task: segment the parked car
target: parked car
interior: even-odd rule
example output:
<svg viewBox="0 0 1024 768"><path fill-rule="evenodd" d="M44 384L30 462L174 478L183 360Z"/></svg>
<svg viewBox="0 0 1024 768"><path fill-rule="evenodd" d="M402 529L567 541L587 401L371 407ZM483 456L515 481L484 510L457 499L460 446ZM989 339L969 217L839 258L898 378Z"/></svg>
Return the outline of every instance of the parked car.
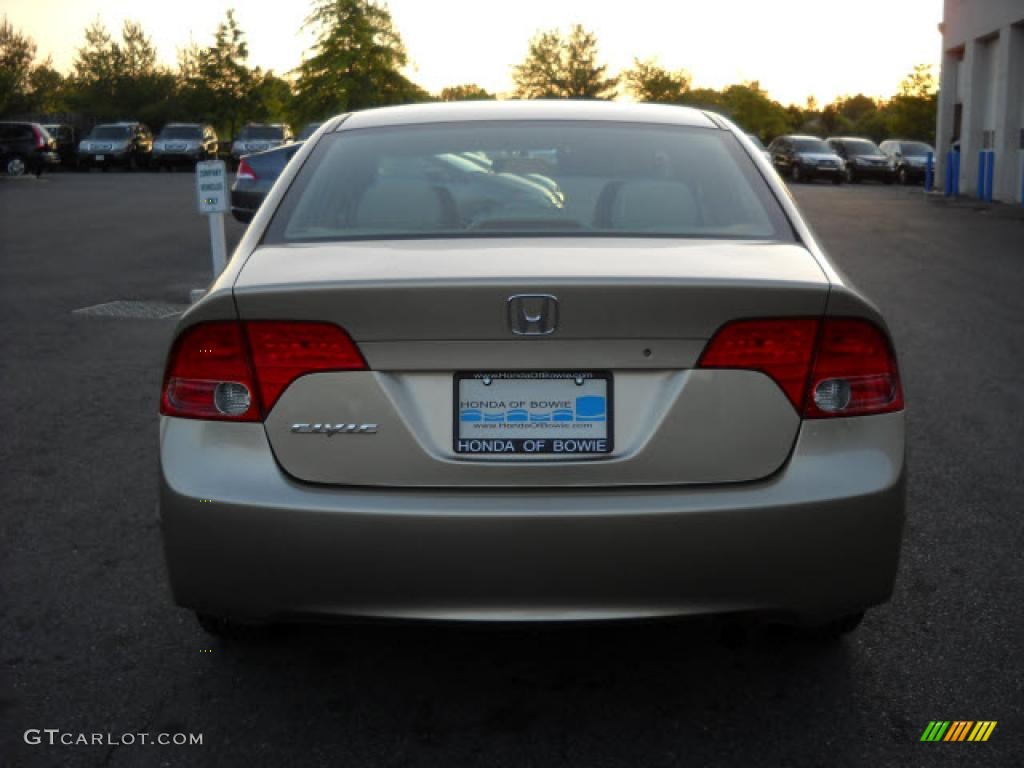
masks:
<svg viewBox="0 0 1024 768"><path fill-rule="evenodd" d="M323 123L322 121L318 122L311 122L306 124L295 139L297 141L304 141L310 138Z"/></svg>
<svg viewBox="0 0 1024 768"><path fill-rule="evenodd" d="M183 165L190 165L194 167L195 163L217 157L219 145L217 134L211 125L199 123L168 123L161 131L154 142L153 149L153 161L157 168L165 167L170 168Z"/></svg>
<svg viewBox="0 0 1024 768"><path fill-rule="evenodd" d="M12 122L0 122L0 167L5 175L15 178L29 172L40 176L45 169L58 165L57 143L40 124L32 122Z"/></svg>
<svg viewBox="0 0 1024 768"><path fill-rule="evenodd" d="M74 167L77 159L77 133L73 126L65 124L53 123L43 125L48 134L55 140L56 144L58 157L61 165L67 167Z"/></svg>
<svg viewBox="0 0 1024 768"><path fill-rule="evenodd" d="M245 126L233 142L231 149L231 159L237 163L241 156L270 149L293 141L293 135L291 130L286 124L264 124L252 123Z"/></svg>
<svg viewBox="0 0 1024 768"><path fill-rule="evenodd" d="M129 170L150 167L152 162L153 137L149 128L143 123L128 121L96 125L78 145L78 162L79 168L86 170L92 167L99 167L104 171L113 166L119 166Z"/></svg>
<svg viewBox="0 0 1024 768"><path fill-rule="evenodd" d="M294 142L276 148L248 155L243 155L240 159L234 182L231 188L231 210L233 217L239 221L248 222L252 219L276 180L290 160L304 142Z"/></svg>
<svg viewBox="0 0 1024 768"><path fill-rule="evenodd" d="M761 152L763 157L769 162L771 162L771 154L767 150L757 135L752 133L746 133L747 136Z"/></svg>
<svg viewBox="0 0 1024 768"><path fill-rule="evenodd" d="M905 500L903 393L889 335L879 311L829 261L777 175L758 172L755 151L729 121L693 108L608 102L493 101L387 107L338 116L288 162L217 282L178 322L167 358L161 394L159 512L172 595L211 632L241 637L259 622L360 617L468 621L576 621L747 612L844 632L856 626L866 608L889 599L897 567ZM561 202L518 185L480 184L478 200L435 169L444 155L506 161L501 173L541 174L565 194Z"/></svg>
<svg viewBox="0 0 1024 768"><path fill-rule="evenodd" d="M856 183L866 179L874 179L891 185L896 177L896 169L894 164L873 141L864 138L850 137L833 137L826 140L827 144L843 159L845 166L845 180L850 183Z"/></svg>
<svg viewBox="0 0 1024 768"><path fill-rule="evenodd" d="M843 161L829 145L821 139L813 136L799 135L780 136L771 142L768 149L774 166L779 173L795 182L809 181L818 178L830 179L833 184L841 184L844 178L845 169Z"/></svg>
<svg viewBox="0 0 1024 768"><path fill-rule="evenodd" d="M884 140L879 148L895 163L896 177L900 184L906 185L923 181L926 173L928 153L932 154L934 163L934 148L929 144L919 141L897 140Z"/></svg>

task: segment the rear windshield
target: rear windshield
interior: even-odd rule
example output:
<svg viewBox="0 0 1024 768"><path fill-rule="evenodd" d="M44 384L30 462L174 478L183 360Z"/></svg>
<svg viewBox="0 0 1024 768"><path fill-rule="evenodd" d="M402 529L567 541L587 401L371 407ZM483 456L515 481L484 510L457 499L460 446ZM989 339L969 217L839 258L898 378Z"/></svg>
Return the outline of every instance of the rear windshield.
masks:
<svg viewBox="0 0 1024 768"><path fill-rule="evenodd" d="M833 154L833 150L824 140L810 138L808 139L792 139L791 141L794 148L797 152L800 152Z"/></svg>
<svg viewBox="0 0 1024 768"><path fill-rule="evenodd" d="M506 121L438 124L350 130L325 135L315 147L282 202L265 236L266 243L409 237L445 237L587 235L793 239L786 220L767 185L732 134L718 129L606 122Z"/></svg>
<svg viewBox="0 0 1024 768"><path fill-rule="evenodd" d="M130 128L125 126L97 126L90 134L90 138L97 139L110 139L123 138L130 135Z"/></svg>
<svg viewBox="0 0 1024 768"><path fill-rule="evenodd" d="M879 148L871 142L867 141L844 141L843 144L849 154L874 156L883 154Z"/></svg>
<svg viewBox="0 0 1024 768"><path fill-rule="evenodd" d="M168 126L163 129L160 134L160 138L165 139L190 139L201 138L202 134L202 130L200 126Z"/></svg>
<svg viewBox="0 0 1024 768"><path fill-rule="evenodd" d="M276 126L248 126L242 129L240 136L241 139L257 140L279 140L283 138L283 128Z"/></svg>

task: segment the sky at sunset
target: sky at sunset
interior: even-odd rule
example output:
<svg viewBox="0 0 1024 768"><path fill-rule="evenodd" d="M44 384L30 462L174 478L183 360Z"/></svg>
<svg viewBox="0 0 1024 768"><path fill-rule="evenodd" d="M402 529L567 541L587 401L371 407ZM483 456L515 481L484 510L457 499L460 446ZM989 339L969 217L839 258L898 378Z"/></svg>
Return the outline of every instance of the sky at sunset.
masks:
<svg viewBox="0 0 1024 768"><path fill-rule="evenodd" d="M635 0L611 3L604 0L517 0L499 3L492 0L392 0L387 4L412 61L407 76L433 93L448 85L473 81L498 94L511 91L511 66L523 60L530 37L540 30L580 23L598 36L601 54L613 74L631 65L634 57L656 57L661 65L671 69L684 68L692 74L694 87L719 87L736 82L757 79L772 97L784 103L803 103L809 94L825 104L838 95L891 96L906 73L918 62L937 65L941 39L936 27L942 16L942 0L859 0L855 4L806 0L759 2L752 0ZM268 3L237 0L166 0L144 2L61 0L3 0L0 7L14 26L35 39L41 56L52 55L56 68L67 72L84 37L84 27L98 18L113 31L127 18L141 22L156 44L161 61L174 66L177 49L192 40L206 46L227 9L233 6L250 46L250 64L284 74L299 64L312 38L299 30L310 6L305 2Z"/></svg>

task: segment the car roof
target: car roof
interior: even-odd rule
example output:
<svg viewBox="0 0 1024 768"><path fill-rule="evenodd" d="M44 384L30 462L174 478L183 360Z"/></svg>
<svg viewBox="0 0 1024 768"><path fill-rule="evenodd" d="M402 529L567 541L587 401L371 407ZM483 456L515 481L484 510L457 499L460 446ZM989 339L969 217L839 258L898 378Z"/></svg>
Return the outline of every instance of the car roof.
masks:
<svg viewBox="0 0 1024 768"><path fill-rule="evenodd" d="M869 142L874 143L871 139L866 137L848 136L834 136L829 138L826 140L847 141L865 141Z"/></svg>
<svg viewBox="0 0 1024 768"><path fill-rule="evenodd" d="M163 127L201 127L205 123L193 122L172 122L167 124Z"/></svg>
<svg viewBox="0 0 1024 768"><path fill-rule="evenodd" d="M789 139L800 139L823 140L820 137L812 135L802 134L787 134L789 135L784 135L778 138Z"/></svg>
<svg viewBox="0 0 1024 768"><path fill-rule="evenodd" d="M592 100L534 100L530 101L479 101L430 103L378 108L352 113L336 130L431 123L501 120L568 120L634 122L658 124L669 124L717 128L716 123L701 110L688 107L647 104L629 104Z"/></svg>

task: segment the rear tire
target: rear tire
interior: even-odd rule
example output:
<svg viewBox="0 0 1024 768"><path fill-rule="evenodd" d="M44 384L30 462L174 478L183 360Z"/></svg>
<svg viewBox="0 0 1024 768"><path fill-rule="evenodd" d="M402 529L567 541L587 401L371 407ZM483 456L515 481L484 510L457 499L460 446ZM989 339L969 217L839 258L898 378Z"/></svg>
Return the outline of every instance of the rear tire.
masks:
<svg viewBox="0 0 1024 768"><path fill-rule="evenodd" d="M8 177L19 177L25 174L27 170L27 165L22 157L15 155L6 159L4 165L4 171Z"/></svg>
<svg viewBox="0 0 1024 768"><path fill-rule="evenodd" d="M269 638L271 626L267 625L240 623L226 618L197 612L196 617L201 628L211 635L225 642L238 644L259 643Z"/></svg>

